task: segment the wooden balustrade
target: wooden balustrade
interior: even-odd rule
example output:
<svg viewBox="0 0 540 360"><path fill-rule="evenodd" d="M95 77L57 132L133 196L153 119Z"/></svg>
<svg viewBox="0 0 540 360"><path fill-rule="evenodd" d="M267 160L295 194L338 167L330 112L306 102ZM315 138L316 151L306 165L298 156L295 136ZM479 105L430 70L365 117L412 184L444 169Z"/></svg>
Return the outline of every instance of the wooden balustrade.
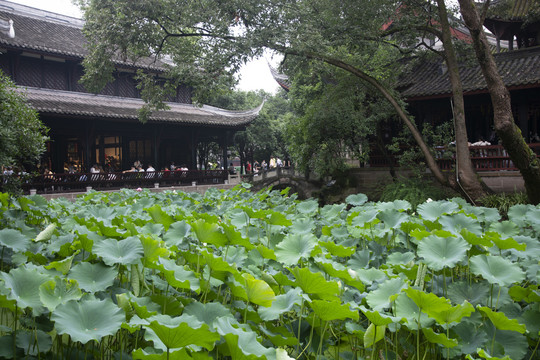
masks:
<svg viewBox="0 0 540 360"><path fill-rule="evenodd" d="M22 189L27 193L32 189L36 189L38 193L73 192L85 191L89 187L96 190L109 190L123 188L143 188L154 187L156 183L161 187L174 186L188 186L194 183L199 184L223 184L228 178L228 172L225 170L188 170L186 171L179 170L175 171L135 172L93 173L70 173L37 175L4 175L2 185L15 179L21 182Z"/></svg>
<svg viewBox="0 0 540 360"><path fill-rule="evenodd" d="M517 169L509 157L506 150L500 145L491 145L487 146L470 146L469 148L472 162L477 171L516 171ZM452 170L455 165L455 147L434 147L436 160L442 170ZM390 165L388 161L392 161L394 166L398 166L396 159L392 155L389 160L381 155L371 154L368 162L370 167L386 167ZM540 158L540 143L528 144L536 155Z"/></svg>

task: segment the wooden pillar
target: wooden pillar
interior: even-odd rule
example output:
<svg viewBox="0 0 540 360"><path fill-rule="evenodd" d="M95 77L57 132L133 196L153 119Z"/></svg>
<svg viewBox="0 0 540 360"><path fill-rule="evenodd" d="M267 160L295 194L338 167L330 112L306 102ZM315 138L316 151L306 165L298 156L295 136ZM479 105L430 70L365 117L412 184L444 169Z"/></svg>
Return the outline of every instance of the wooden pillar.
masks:
<svg viewBox="0 0 540 360"><path fill-rule="evenodd" d="M191 128L190 141L191 156L191 160L190 169L197 169L197 153L198 137L195 128Z"/></svg>
<svg viewBox="0 0 540 360"><path fill-rule="evenodd" d="M225 131L222 133L223 137L222 143L223 151L223 168L225 171L228 167L228 158L227 154L228 146L228 139L229 131Z"/></svg>

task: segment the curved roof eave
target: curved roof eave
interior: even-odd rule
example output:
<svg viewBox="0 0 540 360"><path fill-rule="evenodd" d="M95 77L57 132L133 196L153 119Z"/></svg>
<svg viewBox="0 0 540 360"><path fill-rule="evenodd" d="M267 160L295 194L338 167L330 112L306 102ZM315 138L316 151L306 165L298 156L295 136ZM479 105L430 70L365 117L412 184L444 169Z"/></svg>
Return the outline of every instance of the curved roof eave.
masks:
<svg viewBox="0 0 540 360"><path fill-rule="evenodd" d="M53 114L91 118L117 119L119 120L138 121L138 110L145 104L141 99L102 95L37 88L29 88L19 87L18 91L25 95L30 105L38 112L44 114ZM246 126L256 118L264 104L264 100L257 108L245 111L231 111L208 106L199 107L189 104L166 102L169 109L153 111L148 118L148 122L161 122L180 125L195 125L234 128Z"/></svg>

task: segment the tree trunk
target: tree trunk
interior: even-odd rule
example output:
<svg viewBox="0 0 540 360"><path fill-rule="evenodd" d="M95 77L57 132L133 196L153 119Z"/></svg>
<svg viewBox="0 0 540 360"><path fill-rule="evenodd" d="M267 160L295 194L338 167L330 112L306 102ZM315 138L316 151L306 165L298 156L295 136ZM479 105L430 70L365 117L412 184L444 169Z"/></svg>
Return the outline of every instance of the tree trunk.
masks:
<svg viewBox="0 0 540 360"><path fill-rule="evenodd" d="M474 3L470 0L458 0L460 5L460 11L471 34L477 58L487 85L491 98L494 111L494 124L495 130L508 154L522 175L529 200L533 204L540 204L540 162L534 153L526 143L519 128L514 121L512 112L510 95L499 73L482 27L483 23L480 16L476 10Z"/></svg>
<svg viewBox="0 0 540 360"><path fill-rule="evenodd" d="M447 65L453 96L453 108L456 148L456 180L461 188L460 192L465 193L466 197L473 201L486 195L490 192L489 189L477 175L472 163L470 156L466 126L463 91L462 84L459 72L459 67L453 44L452 39L446 6L444 0L437 0L439 19L441 25L442 35L441 39L443 43L445 61Z"/></svg>

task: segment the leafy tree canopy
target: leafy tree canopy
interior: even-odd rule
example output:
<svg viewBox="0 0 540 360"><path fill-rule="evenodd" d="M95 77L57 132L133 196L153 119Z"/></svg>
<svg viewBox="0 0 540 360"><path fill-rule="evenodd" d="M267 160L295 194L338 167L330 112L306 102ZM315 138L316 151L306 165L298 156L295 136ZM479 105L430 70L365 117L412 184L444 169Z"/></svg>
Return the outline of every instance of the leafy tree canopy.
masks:
<svg viewBox="0 0 540 360"><path fill-rule="evenodd" d="M18 166L34 164L39 160L40 156L45 150L45 142L49 139L46 135L48 130L39 119L37 112L28 105L24 94L17 90L12 80L0 71L0 166Z"/></svg>

